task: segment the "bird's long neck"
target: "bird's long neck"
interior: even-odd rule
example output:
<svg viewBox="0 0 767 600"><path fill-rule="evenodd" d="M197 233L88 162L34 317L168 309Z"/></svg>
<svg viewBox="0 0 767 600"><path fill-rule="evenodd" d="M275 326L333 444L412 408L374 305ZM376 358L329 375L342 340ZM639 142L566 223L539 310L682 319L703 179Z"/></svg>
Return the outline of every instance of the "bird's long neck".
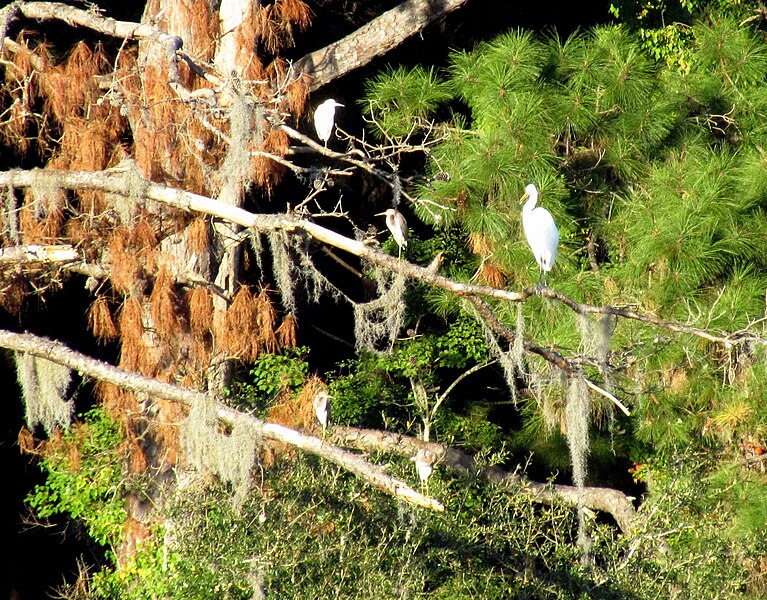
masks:
<svg viewBox="0 0 767 600"><path fill-rule="evenodd" d="M537 203L538 199L537 195L531 195L525 203L523 207L523 213L528 214L532 212L535 207Z"/></svg>

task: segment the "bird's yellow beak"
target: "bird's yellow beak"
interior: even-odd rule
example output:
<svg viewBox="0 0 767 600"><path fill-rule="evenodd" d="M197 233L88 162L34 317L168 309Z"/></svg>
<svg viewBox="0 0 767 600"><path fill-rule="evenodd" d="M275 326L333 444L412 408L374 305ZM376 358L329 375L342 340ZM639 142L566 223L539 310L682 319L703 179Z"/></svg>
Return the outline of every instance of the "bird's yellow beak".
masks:
<svg viewBox="0 0 767 600"><path fill-rule="evenodd" d="M384 212L380 213L377 213L373 216L384 216L387 214Z"/></svg>
<svg viewBox="0 0 767 600"><path fill-rule="evenodd" d="M519 201L520 204L529 198L529 195L526 191L522 196Z"/></svg>

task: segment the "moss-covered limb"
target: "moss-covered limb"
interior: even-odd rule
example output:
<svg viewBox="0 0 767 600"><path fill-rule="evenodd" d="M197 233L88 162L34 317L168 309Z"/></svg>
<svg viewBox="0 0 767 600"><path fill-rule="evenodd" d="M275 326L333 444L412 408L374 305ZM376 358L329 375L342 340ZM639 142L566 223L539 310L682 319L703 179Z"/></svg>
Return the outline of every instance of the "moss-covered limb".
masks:
<svg viewBox="0 0 767 600"><path fill-rule="evenodd" d="M435 442L427 443L410 436L383 431L339 426L329 428L331 440L339 445L370 451L380 451L405 456L413 456L420 448L426 448L436 459L436 463L458 474L483 477L491 483L501 486L511 486L516 491L523 490L535 501L549 505L558 504L577 506L579 502L579 489L575 486L552 484L530 481L515 471L509 471L498 466L479 468L473 456L455 448L447 447ZM588 508L608 513L613 517L623 533L629 535L634 531L637 516L631 498L619 490L609 488L585 486L582 491L583 495L582 503Z"/></svg>
<svg viewBox="0 0 767 600"><path fill-rule="evenodd" d="M208 395L198 391L158 381L149 377L126 371L79 353L58 342L30 334L23 334L0 330L0 347L35 355L78 371L83 374L128 390L191 405L200 404L209 401ZM360 456L327 443L319 439L279 425L264 422L251 415L247 415L218 403L216 410L219 418L235 427L244 421L265 438L285 443L328 460L346 469L377 488L413 504L436 510L444 510L441 503L418 492L405 483L390 476L380 467L369 462Z"/></svg>
<svg viewBox="0 0 767 600"><path fill-rule="evenodd" d="M580 315L601 314L637 321L663 329L691 335L726 346L747 342L767 345L767 339L746 330L730 333L697 328L628 309L609 306L595 306L577 302L565 295L550 288L528 288L521 291L514 291L488 286L462 282L434 273L428 269L386 254L372 246L345 236L310 221L290 215L258 214L214 200L205 196L146 181L136 171L119 169L96 172L33 169L0 172L0 186L29 187L39 185L69 189L96 189L130 197L137 192L140 198L161 202L180 209L211 215L241 226L266 233L279 230L291 233L302 231L318 241L339 248L385 269L469 299L475 304L478 297L494 298L510 302L524 302L538 294L558 301ZM558 368L570 373L563 357L542 346L532 345L526 350L537 354Z"/></svg>

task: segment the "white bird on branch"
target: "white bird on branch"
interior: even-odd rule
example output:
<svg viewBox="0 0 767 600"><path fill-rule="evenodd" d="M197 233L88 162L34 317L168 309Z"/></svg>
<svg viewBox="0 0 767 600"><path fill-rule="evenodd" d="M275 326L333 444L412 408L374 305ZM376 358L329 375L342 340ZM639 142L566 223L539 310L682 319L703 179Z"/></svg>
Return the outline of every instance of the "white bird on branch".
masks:
<svg viewBox="0 0 767 600"><path fill-rule="evenodd" d="M377 216L386 216L386 224L399 248L399 258L401 258L402 251L406 249L408 236L408 229L406 221L404 217L400 212L393 208L391 208L381 213L377 213Z"/></svg>
<svg viewBox="0 0 767 600"><path fill-rule="evenodd" d="M324 432L327 428L330 418L330 397L326 391L321 390L314 396L313 403L316 416Z"/></svg>
<svg viewBox="0 0 767 600"><path fill-rule="evenodd" d="M415 462L415 466L422 486L425 486L433 470L434 457L432 453L425 448L420 448L415 456L410 459Z"/></svg>
<svg viewBox="0 0 767 600"><path fill-rule="evenodd" d="M559 232L554 220L549 211L542 207L536 207L538 200L538 191L535 185L531 183L526 186L524 194L519 202L526 201L522 210L522 219L523 229L528 243L540 268L538 283L540 287L544 273L551 270L556 260L559 241Z"/></svg>
<svg viewBox="0 0 767 600"><path fill-rule="evenodd" d="M333 131L335 114L336 107L343 107L344 105L336 102L334 99L327 99L316 108L314 115L314 123L318 138L323 141L326 147Z"/></svg>

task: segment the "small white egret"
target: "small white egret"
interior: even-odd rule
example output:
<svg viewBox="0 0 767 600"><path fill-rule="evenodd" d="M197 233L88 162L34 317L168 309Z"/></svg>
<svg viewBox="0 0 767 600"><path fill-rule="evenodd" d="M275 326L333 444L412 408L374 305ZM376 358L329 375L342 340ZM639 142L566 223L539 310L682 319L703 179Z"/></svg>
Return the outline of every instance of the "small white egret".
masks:
<svg viewBox="0 0 767 600"><path fill-rule="evenodd" d="M314 123L318 138L323 141L326 147L332 134L334 125L334 120L336 107L343 107L344 105L336 102L334 99L327 99L316 108L314 115Z"/></svg>
<svg viewBox="0 0 767 600"><path fill-rule="evenodd" d="M538 200L538 190L533 183L526 185L525 192L519 202L526 200L522 210L522 224L527 241L540 268L538 284L540 285L545 272L550 271L555 263L559 241L559 234L558 229L550 212L542 207L536 207Z"/></svg>
<svg viewBox="0 0 767 600"><path fill-rule="evenodd" d="M419 478L421 480L422 486L428 480L433 470L433 465L434 459L431 452L425 448L420 448L415 456L411 458L415 463L416 468Z"/></svg>
<svg viewBox="0 0 767 600"><path fill-rule="evenodd" d="M401 253L407 247L408 229L406 221L404 217L400 212L393 208L391 208L381 213L377 213L377 216L386 216L386 224L399 248L399 258L401 258Z"/></svg>
<svg viewBox="0 0 767 600"><path fill-rule="evenodd" d="M330 419L330 397L326 391L321 390L314 396L313 403L316 416L324 432L326 430Z"/></svg>

